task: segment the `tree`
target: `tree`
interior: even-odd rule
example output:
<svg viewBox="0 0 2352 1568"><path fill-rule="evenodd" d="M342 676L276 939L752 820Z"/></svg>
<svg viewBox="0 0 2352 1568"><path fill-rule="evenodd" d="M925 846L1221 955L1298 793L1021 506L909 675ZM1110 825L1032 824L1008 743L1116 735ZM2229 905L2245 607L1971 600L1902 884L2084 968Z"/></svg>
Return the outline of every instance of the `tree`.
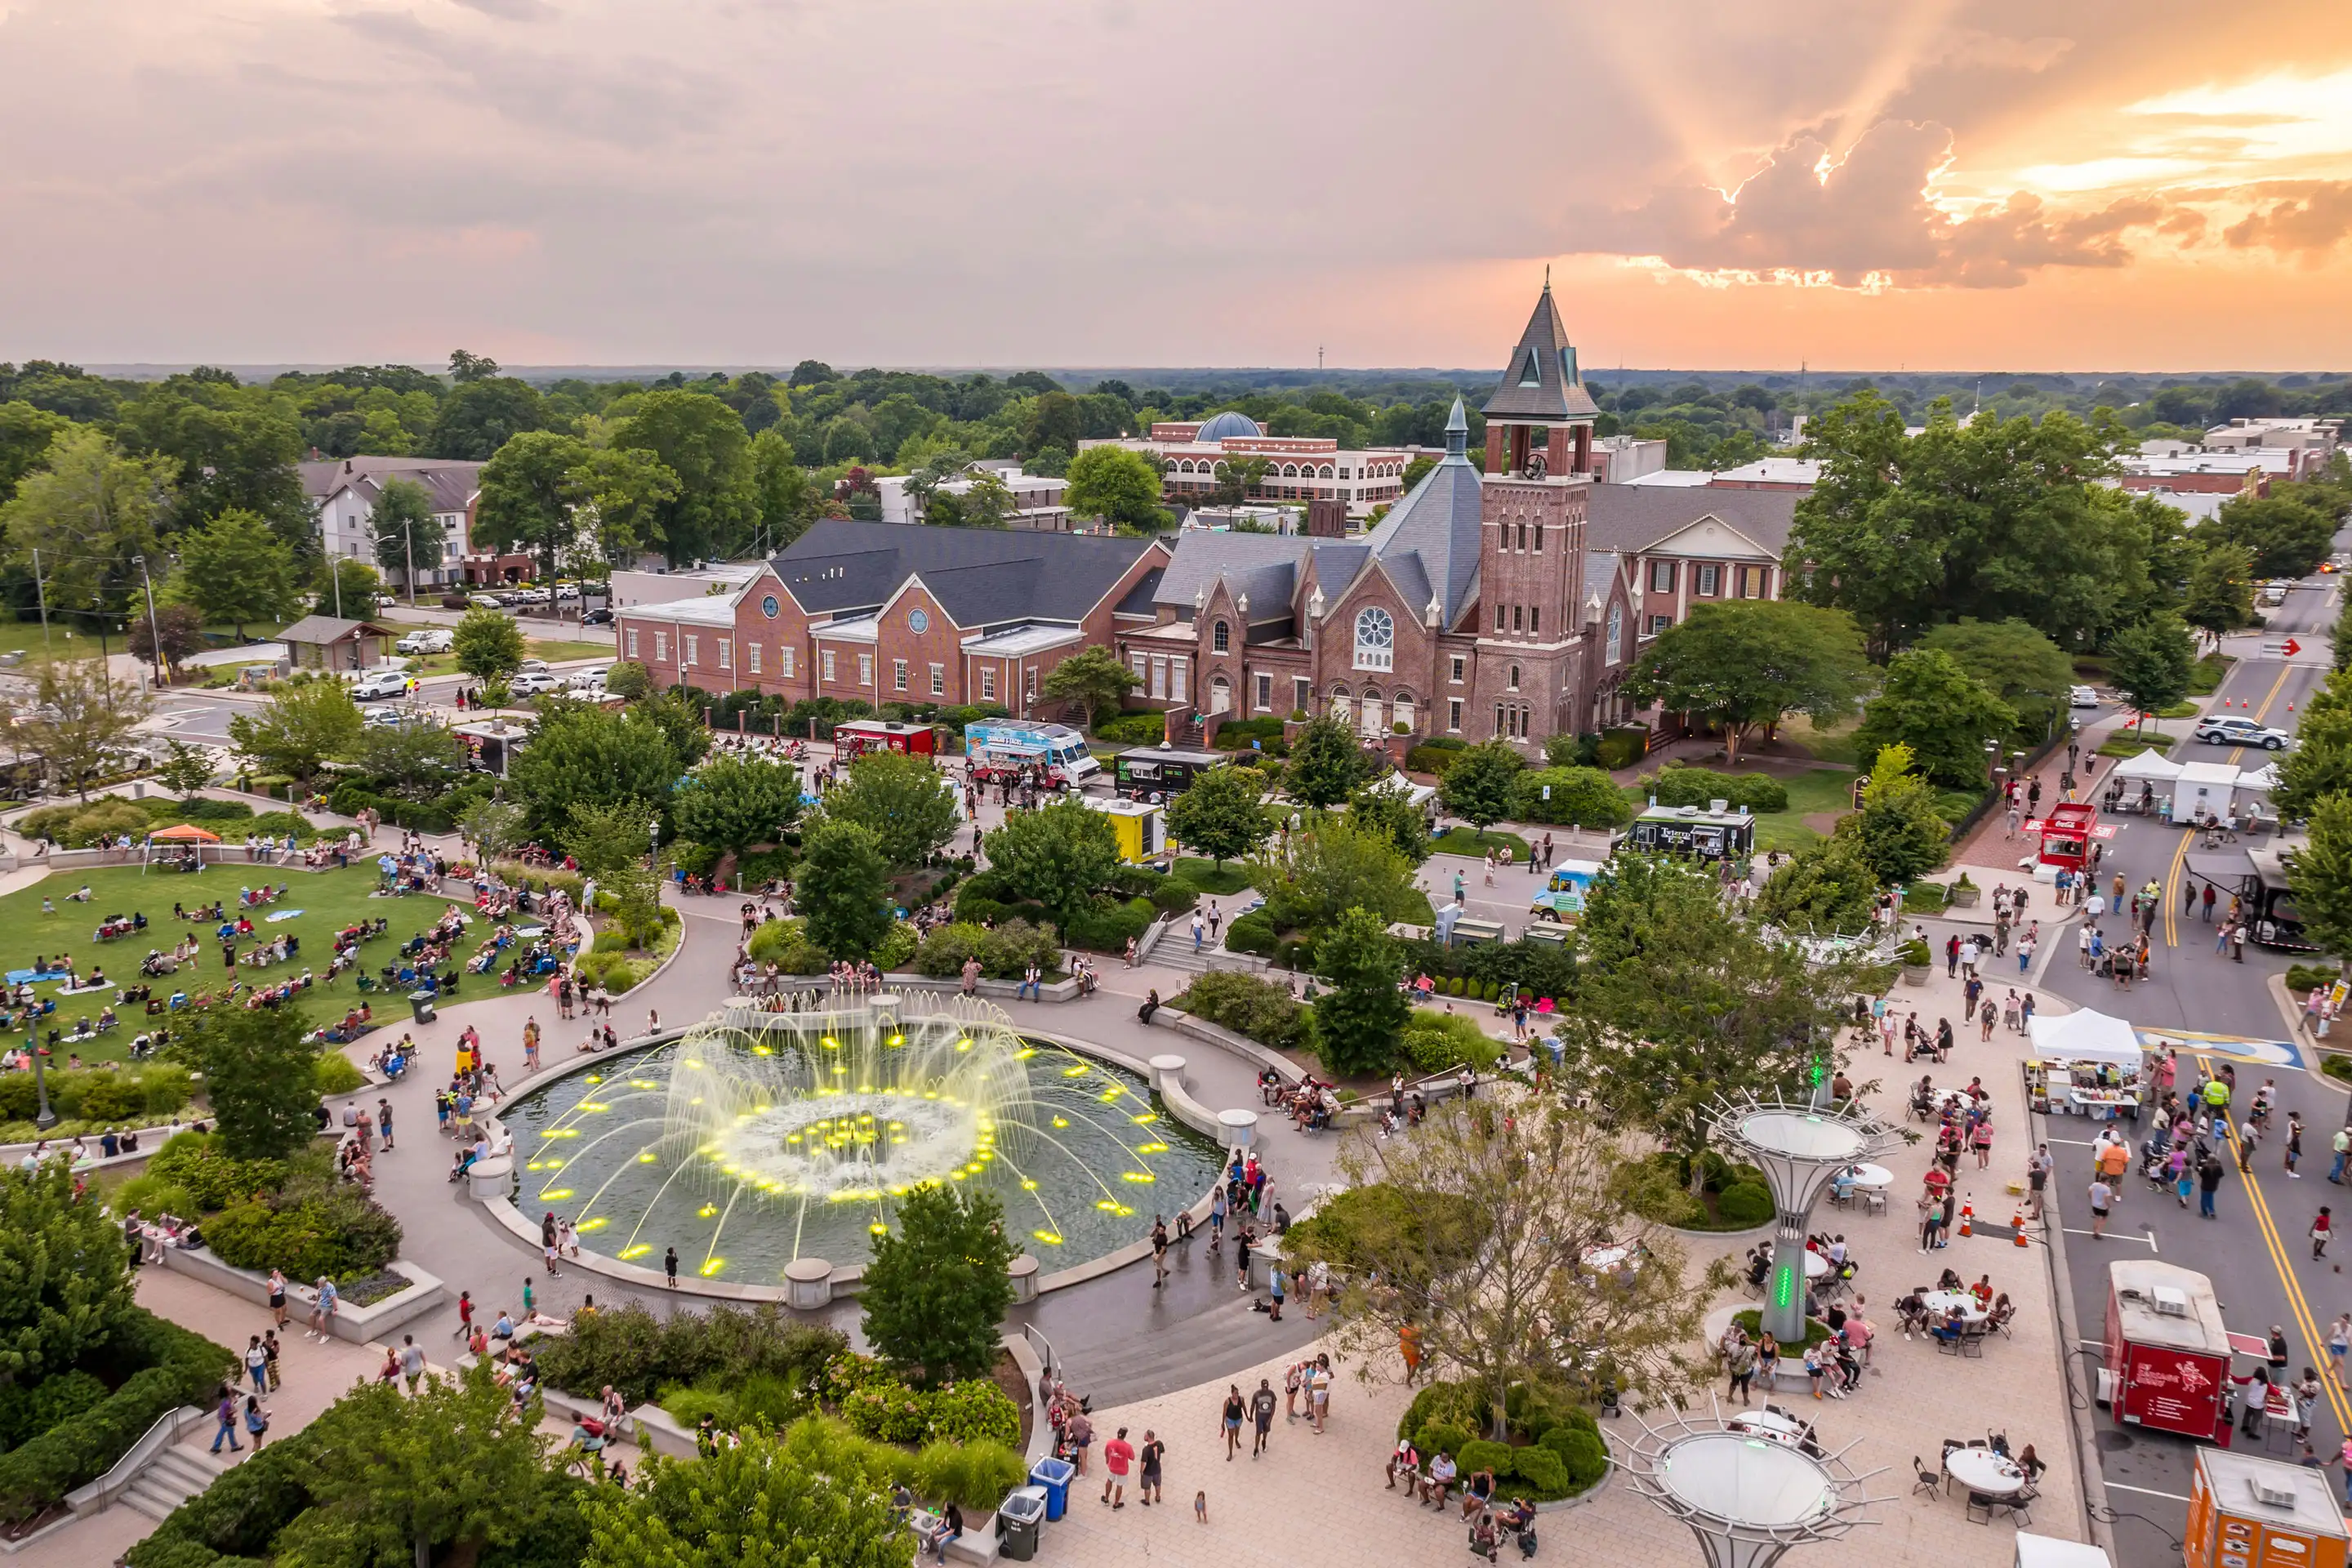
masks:
<svg viewBox="0 0 2352 1568"><path fill-rule="evenodd" d="M23 477L38 467L56 437L72 426L70 420L21 400L0 401L0 507L5 507Z"/></svg>
<svg viewBox="0 0 2352 1568"><path fill-rule="evenodd" d="M315 613L353 620L372 620L376 616L386 595L383 577L373 563L352 557L338 557L323 562L313 590Z"/></svg>
<svg viewBox="0 0 2352 1568"><path fill-rule="evenodd" d="M1245 458L1226 458L1217 465L1214 481L1204 498L1208 504L1223 507L1237 507L1246 502L1263 482L1271 466L1265 458L1254 457ZM1405 489L1412 488L1410 479Z"/></svg>
<svg viewBox="0 0 2352 1568"><path fill-rule="evenodd" d="M467 612L455 629L452 639L453 657L459 668L478 680L486 682L509 679L519 669L526 655L526 639L516 620L496 609L479 606Z"/></svg>
<svg viewBox="0 0 2352 1568"><path fill-rule="evenodd" d="M1160 504L1161 479L1154 462L1141 454L1115 446L1099 446L1082 451L1069 463L1065 500L1075 516L1102 519L1134 531L1156 531L1166 521Z"/></svg>
<svg viewBox="0 0 2352 1568"><path fill-rule="evenodd" d="M632 700L646 698L652 693L651 673L642 662L625 660L615 663L608 669L605 680L605 689L610 694Z"/></svg>
<svg viewBox="0 0 2352 1568"><path fill-rule="evenodd" d="M1139 685L1139 678L1108 650L1099 647L1087 647L1048 670L1042 683L1042 694L1050 701L1076 701L1086 710L1089 725L1098 723L1106 712L1116 713L1129 691Z"/></svg>
<svg viewBox="0 0 2352 1568"><path fill-rule="evenodd" d="M1916 647L1895 655L1888 663L1880 691L1871 700L1854 740L1861 753L1874 756L1889 744L1908 745L1926 776L1934 784L1951 789L1981 789L1990 779L1985 742L2005 739L2016 726L2016 714L1946 653Z"/></svg>
<svg viewBox="0 0 2352 1568"><path fill-rule="evenodd" d="M127 642L131 652L143 661L155 662L160 638L161 658L167 668L177 666L184 658L203 647L202 616L190 605L165 602L157 604L152 619L144 614L132 615L129 622Z"/></svg>
<svg viewBox="0 0 2352 1568"><path fill-rule="evenodd" d="M714 1457L691 1462L656 1457L645 1462L636 1489L588 1488L581 1505L591 1532L583 1568L798 1568L821 1563L827 1568L905 1568L912 1545L889 1502L887 1476L866 1472L863 1453L827 1439L823 1425L809 1421L791 1430L789 1444L755 1426L719 1447Z"/></svg>
<svg viewBox="0 0 2352 1568"><path fill-rule="evenodd" d="M2257 578L2300 577L2312 574L2333 549L2334 535L2344 521L2344 510L2326 489L2290 483L2273 483L2267 495L2243 492L2221 505L2211 522L2198 531L2200 536L2243 548L2251 558L2251 574Z"/></svg>
<svg viewBox="0 0 2352 1568"><path fill-rule="evenodd" d="M728 556L742 548L756 517L757 500L749 436L735 410L714 396L683 390L661 389L646 394L615 432L613 446L648 452L677 477L677 493L653 510L659 532L646 542L662 549L673 567L700 558Z"/></svg>
<svg viewBox="0 0 2352 1568"><path fill-rule="evenodd" d="M1609 829L1629 823L1634 812L1624 793L1604 769L1577 766L1525 771L1517 779L1517 800L1512 816L1519 821Z"/></svg>
<svg viewBox="0 0 2352 1568"><path fill-rule="evenodd" d="M2338 794L2352 795L2352 675L2339 668L2304 705L2297 726L2296 743L2277 764L2282 781L2270 794L2282 818L2290 821L2310 817L2324 799Z"/></svg>
<svg viewBox="0 0 2352 1568"><path fill-rule="evenodd" d="M57 1157L28 1170L12 1163L0 1173L0 1388L27 1389L46 1377L71 1370L87 1352L104 1344L133 1304L122 1233L95 1194L79 1194L69 1161Z"/></svg>
<svg viewBox="0 0 2352 1568"><path fill-rule="evenodd" d="M1076 799L1063 799L1036 811L1015 813L982 840L987 862L1018 897L1039 902L1065 927L1085 909L1096 890L1107 883L1119 861L1118 838L1108 816Z"/></svg>
<svg viewBox="0 0 2352 1568"><path fill-rule="evenodd" d="M358 745L364 722L343 683L327 678L286 684L273 693L268 705L259 714L239 713L229 720L229 738L241 754L266 773L285 774L308 784L326 761L347 754Z"/></svg>
<svg viewBox="0 0 2352 1568"><path fill-rule="evenodd" d="M1414 882L1414 867L1388 834L1341 816L1325 816L1250 858L1251 882L1265 895L1268 916L1279 929L1317 932L1329 930L1349 909L1360 908L1381 914L1384 922L1402 921L1427 924L1431 916L1428 898Z"/></svg>
<svg viewBox="0 0 2352 1568"><path fill-rule="evenodd" d="M2223 634L2253 624L2253 558L2245 546L2217 539L2200 551L2183 594L2182 619L2213 637L2217 644Z"/></svg>
<svg viewBox="0 0 2352 1568"><path fill-rule="evenodd" d="M856 824L830 819L821 815L803 835L803 858L796 869L797 900L804 912L808 939L830 958L863 960L870 956L895 922L887 891L889 866L871 831Z"/></svg>
<svg viewBox="0 0 2352 1568"><path fill-rule="evenodd" d="M420 801L430 800L447 788L467 765L467 750L457 735L438 723L425 720L392 725L363 725L352 746L340 760L349 762L369 775L387 783L394 794Z"/></svg>
<svg viewBox="0 0 2352 1568"><path fill-rule="evenodd" d="M86 800L89 783L116 769L121 747L149 710L148 700L131 686L112 680L97 659L60 660L42 666L36 686L36 706L16 722L16 739L23 750L44 758L58 784Z"/></svg>
<svg viewBox="0 0 2352 1568"><path fill-rule="evenodd" d="M1283 788L1295 800L1318 810L1329 809L1349 798L1372 776L1373 767L1347 722L1327 714L1309 719L1291 742L1289 759L1283 773Z"/></svg>
<svg viewBox="0 0 2352 1568"><path fill-rule="evenodd" d="M2318 799L2308 810L2308 837L2305 843L2286 853L2284 859L2305 932L2320 949L2340 963L2352 959L2352 795L2333 794Z"/></svg>
<svg viewBox="0 0 2352 1568"><path fill-rule="evenodd" d="M819 500L817 490L795 458L793 445L781 430L771 427L753 437L751 450L754 493L766 553L780 552L804 532L816 515Z"/></svg>
<svg viewBox="0 0 2352 1568"><path fill-rule="evenodd" d="M1021 1249L1005 1236L1003 1205L992 1193L929 1182L915 1188L895 1206L895 1227L876 1237L864 1276L862 1334L891 1365L926 1388L988 1373L999 1352L1000 1321L1014 1298L1006 1267Z"/></svg>
<svg viewBox="0 0 2352 1568"><path fill-rule="evenodd" d="M1360 788L1349 798L1346 820L1359 830L1384 838L1414 867L1426 860L1432 850L1430 826L1424 808L1412 800L1404 790L1381 780Z"/></svg>
<svg viewBox="0 0 2352 1568"><path fill-rule="evenodd" d="M292 1007L221 1007L200 1012L174 1047L202 1076L224 1150L236 1159L281 1159L306 1144L317 1132L316 1111L320 1101L314 1077L320 1048L310 1039L306 1019Z"/></svg>
<svg viewBox="0 0 2352 1568"><path fill-rule="evenodd" d="M176 739L166 739L166 755L156 770L158 781L186 801L210 784L215 769L210 754L205 750Z"/></svg>
<svg viewBox="0 0 2352 1568"><path fill-rule="evenodd" d="M1710 1110L1720 1096L1803 1088L1817 1053L1833 1050L1842 1013L1858 978L1846 964L1814 965L1793 945L1769 941L1724 904L1713 872L1660 857L1620 855L1592 879L1579 930L1580 982L1577 1004L1555 1030L1565 1054L1563 1075L1625 1124L1651 1131L1688 1164L1707 1143Z"/></svg>
<svg viewBox="0 0 2352 1568"><path fill-rule="evenodd" d="M429 1373L409 1397L389 1380L356 1384L304 1432L308 1461L301 1479L310 1505L272 1542L273 1561L283 1568L345 1568L357 1563L468 1562L489 1555L485 1548L513 1548L533 1523L532 1510L520 1505L545 1489L548 1438L539 1429L543 1408L536 1393L520 1406L486 1360L459 1373Z"/></svg>
<svg viewBox="0 0 2352 1568"><path fill-rule="evenodd" d="M1378 912L1360 907L1347 910L1316 946L1315 971L1329 986L1312 1009L1310 1032L1314 1047L1328 1071L1348 1076L1385 1071L1396 1058L1399 1037L1411 1010L1398 986L1402 963L1402 949L1386 932L1386 921Z"/></svg>
<svg viewBox="0 0 2352 1568"><path fill-rule="evenodd" d="M1948 851L1950 828L1937 811L1932 786L1912 772L1912 754L1908 747L1898 742L1879 750L1864 790L1862 809L1839 820L1836 835L1852 840L1881 885L1902 886L1942 865Z"/></svg>
<svg viewBox="0 0 2352 1568"><path fill-rule="evenodd" d="M640 862L649 852L653 808L641 798L627 797L605 802L576 802L570 810L568 825L559 837L563 849L591 879L604 879Z"/></svg>
<svg viewBox="0 0 2352 1568"><path fill-rule="evenodd" d="M857 823L873 834L877 847L895 870L909 870L922 866L950 839L962 817L959 801L948 779L925 758L892 752L874 752L852 761L845 776L827 790L823 806L826 816L835 820Z"/></svg>
<svg viewBox="0 0 2352 1568"><path fill-rule="evenodd" d="M1459 752L1438 784L1438 800L1446 810L1468 822L1480 833L1496 821L1509 818L1517 803L1518 778L1526 764L1507 742L1494 738Z"/></svg>
<svg viewBox="0 0 2352 1568"><path fill-rule="evenodd" d="M635 824L642 844L648 822L661 807L646 803L667 803L686 766L662 726L642 716L642 703L618 713L600 707L552 699L543 704L532 742L511 761L509 774L509 795L528 806L534 832L552 833L578 821L583 807L640 802L644 812Z"/></svg>
<svg viewBox="0 0 2352 1568"><path fill-rule="evenodd" d="M1167 807L1167 829L1179 842L1197 854L1209 856L1221 871L1224 860L1247 856L1267 838L1272 829L1263 808L1264 779L1256 768L1224 764L1197 776L1189 787L1175 795Z"/></svg>
<svg viewBox="0 0 2352 1568"><path fill-rule="evenodd" d="M2108 645L2108 672L2111 679L2141 715L2153 716L2186 699L2194 672L2196 655L2194 639L2179 616L2154 615L2117 633Z"/></svg>
<svg viewBox="0 0 2352 1568"><path fill-rule="evenodd" d="M2074 676L2071 659L2050 638L2022 620L1980 621L1970 617L1938 626L1918 640L1917 647L1943 653L2018 713L2020 739L2040 740L2067 708Z"/></svg>
<svg viewBox="0 0 2352 1568"><path fill-rule="evenodd" d="M487 861L506 856L528 840L528 813L520 805L492 796L479 800L458 818L461 842L471 844L481 859Z"/></svg>
<svg viewBox="0 0 2352 1568"><path fill-rule="evenodd" d="M1773 872L1757 894L1755 911L1759 918L1790 932L1814 936L1852 935L1865 931L1873 916L1880 884L1857 839L1846 836L1803 847Z"/></svg>
<svg viewBox="0 0 2352 1568"><path fill-rule="evenodd" d="M80 615L95 607L102 616L122 614L141 579L131 557L143 552L151 563L161 563L157 530L176 494L177 465L170 457L121 457L102 431L78 426L57 436L44 456L43 466L24 475L0 517L11 564L31 574L37 550L51 614Z"/></svg>
<svg viewBox="0 0 2352 1568"><path fill-rule="evenodd" d="M593 533L583 538L575 521L567 530L562 552L584 574L604 575L610 563L629 561L660 537L664 524L663 509L677 501L683 489L678 477L653 453L630 447L610 447L589 452L569 473L570 490L593 521Z"/></svg>
<svg viewBox="0 0 2352 1568"><path fill-rule="evenodd" d="M960 501L963 527L986 529L1008 529L1016 508L1016 498L994 470L982 470L973 476Z"/></svg>
<svg viewBox="0 0 2352 1568"><path fill-rule="evenodd" d="M282 621L292 609L299 587L294 553L258 515L241 510L228 510L178 537L181 568L171 587L173 595L196 607L207 621L231 623L240 642L245 639L247 621Z"/></svg>
<svg viewBox="0 0 2352 1568"><path fill-rule="evenodd" d="M427 456L480 462L490 458L516 434L546 429L551 422L539 392L516 377L494 376L461 381L443 400L425 444Z"/></svg>
<svg viewBox="0 0 2352 1568"><path fill-rule="evenodd" d="M543 575L553 576L559 555L570 550L580 526L572 512L580 493L574 472L590 456L589 445L573 436L551 431L533 430L517 434L496 449L481 470L472 537L483 547L495 552L524 551L539 559Z"/></svg>
<svg viewBox="0 0 2352 1568"><path fill-rule="evenodd" d="M1907 436L1904 412L1874 391L1862 391L1811 422L1806 450L1823 464L1818 485L1800 502L1788 551L1797 592L1816 604L1851 611L1879 654L1907 646L1929 626L1955 618L2022 619L2064 644L2079 647L2148 607L2150 595L2173 589L2187 563L2178 557L2179 515L2098 483L2116 472L2116 447L2127 436L2104 409L2087 422L2056 409L2037 419L1979 417L1962 426L1946 399L1932 406L1922 435Z"/></svg>
<svg viewBox="0 0 2352 1568"><path fill-rule="evenodd" d="M738 855L756 844L777 844L798 819L802 807L800 779L795 766L761 757L726 755L709 761L682 781L672 805L674 823L680 837Z"/></svg>
<svg viewBox="0 0 2352 1568"><path fill-rule="evenodd" d="M313 522L296 465L305 451L300 428L290 408L262 388L244 389L224 373L201 371L149 384L121 408L113 434L127 450L158 453L177 466L173 520L183 531L232 509L259 516L290 550L310 549Z"/></svg>
<svg viewBox="0 0 2352 1568"><path fill-rule="evenodd" d="M1760 727L1769 739L1786 714L1803 711L1821 726L1846 717L1871 676L1859 635L1845 614L1791 602L1751 600L1697 606L1685 620L1663 631L1628 676L1625 691L1636 704L1654 703L1723 729L1729 760L1736 764L1747 735Z"/></svg>
<svg viewBox="0 0 2352 1568"><path fill-rule="evenodd" d="M416 572L437 569L443 557L443 535L433 509L431 495L419 482L396 477L384 482L372 509L369 522L375 561L387 574L396 573L414 604Z"/></svg>
<svg viewBox="0 0 2352 1568"><path fill-rule="evenodd" d="M1440 1105L1411 1140L1349 1135L1339 1155L1348 1191L1283 1238L1289 1267L1326 1263L1342 1288L1335 1308L1337 1346L1369 1367L1393 1367L1399 1335L1410 1328L1426 1357L1474 1385L1469 1405L1488 1412L1488 1436L1504 1438L1507 1409L1527 1402L1564 1409L1596 1400L1604 1380L1644 1406L1672 1405L1711 1374L1699 1351L1702 1313L1734 1278L1724 1260L1696 1268L1673 1233L1645 1217L1673 1195L1640 1145L1549 1096L1534 1096L1505 1113L1487 1101ZM1599 1247L1624 1247L1643 1262L1598 1281L1585 1258Z"/></svg>

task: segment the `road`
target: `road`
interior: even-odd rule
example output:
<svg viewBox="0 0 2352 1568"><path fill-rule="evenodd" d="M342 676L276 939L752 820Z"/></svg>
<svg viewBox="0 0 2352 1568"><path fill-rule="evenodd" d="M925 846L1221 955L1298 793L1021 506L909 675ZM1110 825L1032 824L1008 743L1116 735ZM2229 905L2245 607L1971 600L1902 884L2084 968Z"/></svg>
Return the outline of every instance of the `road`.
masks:
<svg viewBox="0 0 2352 1568"><path fill-rule="evenodd" d="M2052 947L2041 989L2125 1018L2144 1029L2195 1031L2244 1038L2203 1056L2210 1064L2235 1058L2242 1106L2266 1077L2277 1079L2281 1110L2300 1111L2306 1125L2303 1178L2289 1177L2277 1145L2262 1149L2250 1177L2231 1169L2217 1198L2219 1222L2207 1222L2133 1174L2103 1241L2089 1237L2090 1123L2066 1117L2038 1119L2057 1162L2052 1185L2065 1234L2066 1286L2082 1335L2102 1333L2110 1260L2150 1255L2204 1272L2214 1281L2230 1328L2263 1335L2281 1325L2291 1345L2291 1371L2326 1366L2327 1324L2352 1301L2337 1262L2310 1260L2306 1234L2322 1203L2352 1220L2346 1192L2327 1184L2329 1139L2347 1116L2347 1095L2300 1068L2309 1050L2293 1044L2269 983L2289 958L2250 947L2242 964L2214 952L2214 927L2181 911L2189 833L2130 816L2107 850L2104 872L2122 869L2134 889L2153 876L2165 890L2164 912L2155 923L2152 978L2122 994L2077 967L2071 929ZM2101 1467L2115 1510L2120 1568L2168 1568L2179 1561L2195 1446L2187 1440L2116 1426L2103 1407L2094 1413ZM2321 576L2299 585L2273 616L2265 639L2250 639L2216 699L2268 724L2288 730L2328 672L2328 636L2338 601L2337 578ZM2312 1433L2317 1455L2331 1456L2352 1427L2352 1400L2331 1387ZM2305 646L2293 661L2259 653L2259 640L2277 641L2286 632ZM2190 742L2175 760L2262 758ZM2095 1343L2081 1347L2079 1386L2091 1386L2101 1359ZM2194 1057L2182 1053L2181 1078L2192 1078ZM2110 916L2102 925L2118 934L2124 923Z"/></svg>

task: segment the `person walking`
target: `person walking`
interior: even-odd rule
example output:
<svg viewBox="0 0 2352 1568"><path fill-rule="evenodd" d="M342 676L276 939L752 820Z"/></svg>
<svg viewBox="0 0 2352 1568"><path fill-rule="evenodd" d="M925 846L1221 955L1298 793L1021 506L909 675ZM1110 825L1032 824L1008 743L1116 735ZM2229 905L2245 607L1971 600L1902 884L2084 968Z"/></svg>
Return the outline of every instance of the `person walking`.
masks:
<svg viewBox="0 0 2352 1568"><path fill-rule="evenodd" d="M2322 1205L2309 1233L2313 1247L2312 1257L2314 1260L2324 1259L2326 1247L2332 1239L2331 1206Z"/></svg>
<svg viewBox="0 0 2352 1568"><path fill-rule="evenodd" d="M244 1403L243 1422L253 1448L257 1454L263 1447L268 1426L268 1415L257 1396L247 1395Z"/></svg>
<svg viewBox="0 0 2352 1568"><path fill-rule="evenodd" d="M1116 1510L1124 1508L1124 1489L1128 1475L1135 1458L1135 1449L1128 1441L1128 1427L1117 1428L1115 1437L1104 1446L1104 1458L1107 1472L1106 1484L1100 1500Z"/></svg>
<svg viewBox="0 0 2352 1568"><path fill-rule="evenodd" d="M376 1129L382 1140L383 1152L389 1152L394 1151L394 1113L387 1099L379 1099L375 1120Z"/></svg>
<svg viewBox="0 0 2352 1568"><path fill-rule="evenodd" d="M259 1334L250 1336L248 1348L243 1357L243 1362L257 1394L267 1393L268 1359Z"/></svg>
<svg viewBox="0 0 2352 1568"><path fill-rule="evenodd" d="M272 1315L274 1327L283 1329L288 1323L287 1280L281 1270L272 1268L268 1283L268 1303ZM2340 1170L2342 1162L2339 1156L2338 1165Z"/></svg>
<svg viewBox="0 0 2352 1568"><path fill-rule="evenodd" d="M422 1349L415 1344L413 1335L404 1335L403 1348L400 1353L401 1373L407 1393L413 1397L416 1394L426 1368L426 1358Z"/></svg>
<svg viewBox="0 0 2352 1568"><path fill-rule="evenodd" d="M1743 1406L1752 1405L1751 1389L1756 1368L1756 1347L1743 1336L1727 1347L1724 1359L1729 1381L1726 1395L1738 1394Z"/></svg>
<svg viewBox="0 0 2352 1568"><path fill-rule="evenodd" d="M216 1433L209 1452L217 1455L225 1440L233 1452L243 1452L243 1446L236 1439L239 1415L236 1394L224 1383L219 1388L215 1405Z"/></svg>
<svg viewBox="0 0 2352 1568"><path fill-rule="evenodd" d="M2301 1173L2297 1168L2302 1151L2303 1124L2299 1112L2290 1110L2284 1157L2284 1170L2291 1179L2301 1179Z"/></svg>
<svg viewBox="0 0 2352 1568"><path fill-rule="evenodd" d="M2093 1218L2092 1236L2095 1239L2103 1237L2109 1215L2113 1194L2113 1190L2102 1176L2094 1180L2089 1188L2089 1198Z"/></svg>
<svg viewBox="0 0 2352 1568"><path fill-rule="evenodd" d="M1255 1459L1266 1450L1269 1441L1271 1426L1277 1402L1269 1379L1261 1378L1259 1388L1250 1397L1250 1412L1254 1431L1252 1456Z"/></svg>
<svg viewBox="0 0 2352 1568"><path fill-rule="evenodd" d="M2225 1173L2225 1167L2217 1155L2209 1150L2200 1161L2197 1169L2200 1217L2210 1219L2216 1218L2215 1197Z"/></svg>
<svg viewBox="0 0 2352 1568"><path fill-rule="evenodd" d="M1227 1451L1226 1458L1230 1463L1239 1449L1241 1428L1246 1407L1236 1383L1229 1385L1228 1394L1222 1405L1221 1424Z"/></svg>
<svg viewBox="0 0 2352 1568"><path fill-rule="evenodd" d="M1155 1275L1152 1288L1156 1289L1163 1288L1168 1277L1167 1255L1169 1248L1169 1234L1162 1216L1155 1215L1150 1238Z"/></svg>
<svg viewBox="0 0 2352 1568"><path fill-rule="evenodd" d="M473 1324L474 1308L468 1290L461 1290L457 1307L459 1323L453 1336L463 1340L469 1337Z"/></svg>

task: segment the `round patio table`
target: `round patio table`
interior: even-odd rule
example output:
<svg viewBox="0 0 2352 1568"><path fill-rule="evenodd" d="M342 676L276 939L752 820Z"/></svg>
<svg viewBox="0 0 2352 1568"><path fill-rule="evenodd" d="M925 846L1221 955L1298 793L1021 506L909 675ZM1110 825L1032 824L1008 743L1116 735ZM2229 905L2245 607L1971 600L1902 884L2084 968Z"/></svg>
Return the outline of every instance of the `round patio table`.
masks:
<svg viewBox="0 0 2352 1568"><path fill-rule="evenodd" d="M2021 1468L1988 1448L1959 1448L1948 1451L1943 1458L1946 1475L1971 1491L1990 1498L2009 1498L2022 1490L2027 1480Z"/></svg>

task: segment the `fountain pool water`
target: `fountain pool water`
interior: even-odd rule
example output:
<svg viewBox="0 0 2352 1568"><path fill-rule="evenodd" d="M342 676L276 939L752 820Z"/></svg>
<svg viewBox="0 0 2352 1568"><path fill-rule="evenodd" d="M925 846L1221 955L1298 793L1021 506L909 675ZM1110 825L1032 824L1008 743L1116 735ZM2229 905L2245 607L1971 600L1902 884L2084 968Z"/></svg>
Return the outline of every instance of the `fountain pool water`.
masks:
<svg viewBox="0 0 2352 1568"><path fill-rule="evenodd" d="M520 1100L503 1112L521 1166L519 1205L528 1218L551 1211L575 1220L583 1247L653 1268L675 1246L682 1272L749 1283L777 1283L796 1257L851 1266L868 1258L873 1237L890 1226L895 1200L922 1183L967 1184L1001 1200L1008 1231L1050 1271L1088 1260L1147 1236L1154 1214L1170 1215L1197 1200L1219 1174L1220 1151L1160 1111L1143 1080L1098 1060L1020 1036L993 1005L956 998L941 1011L916 1011L895 1003L774 1015L732 1009L673 1042L612 1057Z"/></svg>

